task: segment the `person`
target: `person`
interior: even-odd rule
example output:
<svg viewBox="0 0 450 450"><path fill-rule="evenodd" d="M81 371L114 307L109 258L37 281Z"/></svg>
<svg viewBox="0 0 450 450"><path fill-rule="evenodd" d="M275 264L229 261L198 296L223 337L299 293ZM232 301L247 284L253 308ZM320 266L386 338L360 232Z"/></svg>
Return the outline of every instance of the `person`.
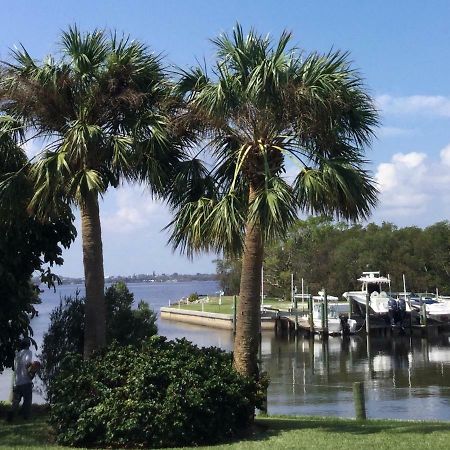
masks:
<svg viewBox="0 0 450 450"><path fill-rule="evenodd" d="M8 416L8 420L12 421L17 413L20 402L23 398L21 413L26 420L30 418L32 399L32 373L30 373L29 369L32 365L32 353L30 349L30 342L27 337L19 342L19 348L15 356L14 365L14 378L13 387L12 410Z"/></svg>

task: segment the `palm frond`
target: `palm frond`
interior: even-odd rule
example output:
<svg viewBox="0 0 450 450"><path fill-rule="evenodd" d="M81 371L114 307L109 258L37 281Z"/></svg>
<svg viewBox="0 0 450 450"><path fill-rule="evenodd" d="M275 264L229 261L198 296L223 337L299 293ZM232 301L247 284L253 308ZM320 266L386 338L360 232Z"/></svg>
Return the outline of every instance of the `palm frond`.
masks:
<svg viewBox="0 0 450 450"><path fill-rule="evenodd" d="M376 205L378 191L375 182L368 172L342 159L324 160L319 168L306 168L297 176L294 186L294 192L301 210L315 214L335 215L348 220L364 219L368 217L372 208Z"/></svg>
<svg viewBox="0 0 450 450"><path fill-rule="evenodd" d="M268 180L264 188L256 191L255 196L249 206L247 219L249 223L258 226L263 234L265 241L270 241L285 234L290 226L296 219L298 211L298 206L291 187L282 179L278 177L273 177Z"/></svg>
<svg viewBox="0 0 450 450"><path fill-rule="evenodd" d="M222 251L236 255L242 252L245 221L245 205L239 197L231 193L223 196L218 200L203 197L193 202L184 203L176 212L174 220L165 228L171 230L169 241L174 249L178 249L190 257L197 253L204 251Z"/></svg>

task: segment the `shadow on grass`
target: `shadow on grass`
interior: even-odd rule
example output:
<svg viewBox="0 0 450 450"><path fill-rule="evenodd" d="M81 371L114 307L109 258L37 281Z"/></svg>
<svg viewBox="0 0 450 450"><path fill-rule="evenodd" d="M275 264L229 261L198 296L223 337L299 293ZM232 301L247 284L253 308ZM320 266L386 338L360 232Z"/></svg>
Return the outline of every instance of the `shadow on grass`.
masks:
<svg viewBox="0 0 450 450"><path fill-rule="evenodd" d="M46 421L48 416L48 407L43 405L33 405L32 410L32 418L29 420L25 420L19 415L11 422L6 421L7 415L11 407L8 405L0 404L0 446L5 447L23 447L46 446L50 445L53 440L51 434L51 430Z"/></svg>
<svg viewBox="0 0 450 450"><path fill-rule="evenodd" d="M277 432L298 429L316 429L324 432L337 433L346 433L356 435L368 435L382 433L388 435L397 435L404 433L411 435L422 435L437 432L450 432L450 422L434 422L383 420L371 419L373 420L360 421L348 419L330 418L316 418L304 417L288 418L282 417L278 418L270 417L256 419L256 424L269 435L277 434Z"/></svg>

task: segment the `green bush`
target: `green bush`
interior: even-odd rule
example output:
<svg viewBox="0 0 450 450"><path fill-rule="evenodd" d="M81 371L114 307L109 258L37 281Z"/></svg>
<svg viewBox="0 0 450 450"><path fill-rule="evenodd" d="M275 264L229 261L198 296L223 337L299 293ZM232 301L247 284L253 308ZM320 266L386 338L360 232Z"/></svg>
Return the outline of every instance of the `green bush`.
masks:
<svg viewBox="0 0 450 450"><path fill-rule="evenodd" d="M43 339L42 352L40 356L42 366L40 377L43 383L43 394L47 390L51 379L57 374L61 360L70 353L83 353L84 340L85 298L79 296L78 291L74 297L65 297L55 309L51 312L49 329L45 334ZM140 301L136 309L133 309L134 301L134 294L130 292L125 283L118 282L106 289L105 294L107 326L106 332L108 345L116 341L119 345L139 345L147 338L157 334L156 315L145 302Z"/></svg>
<svg viewBox="0 0 450 450"><path fill-rule="evenodd" d="M63 362L60 373L51 384L51 411L50 420L56 432L58 442L63 445L117 447L158 447L196 445L214 443L233 436L248 426L252 419L257 400L256 383L250 379L243 377L233 370L231 355L217 348L199 348L186 340L167 341L162 337L153 336L140 351L135 347L111 347L92 359L84 361L80 355L69 355Z"/></svg>
<svg viewBox="0 0 450 450"><path fill-rule="evenodd" d="M194 302L198 300L199 300L199 296L197 292L193 293L191 293L188 297L188 301L190 302Z"/></svg>

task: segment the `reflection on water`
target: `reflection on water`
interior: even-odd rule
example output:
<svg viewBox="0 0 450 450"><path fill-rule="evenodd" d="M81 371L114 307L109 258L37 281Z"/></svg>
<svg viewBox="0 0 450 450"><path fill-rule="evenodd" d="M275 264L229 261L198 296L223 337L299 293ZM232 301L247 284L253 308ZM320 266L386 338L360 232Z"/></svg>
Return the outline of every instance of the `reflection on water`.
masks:
<svg viewBox="0 0 450 450"><path fill-rule="evenodd" d="M429 339L404 337L372 337L368 343L364 337L331 337L326 341L304 338L291 339L276 337L272 332L265 332L262 337L261 350L262 369L267 371L271 380L268 393L268 411L273 414L331 415L350 417L354 415L352 393L352 382L364 380L367 388L367 408L369 417L408 419L431 419L450 420L450 338L448 334ZM137 300L144 299L156 310L181 297L193 292L214 294L219 289L215 282L129 284L130 289ZM164 320L158 320L159 333L171 339L185 337L200 346L217 346L227 350L232 350L233 337L231 332ZM75 291L76 286L68 285L60 288L56 294L45 291L43 304L39 306L40 316L33 321L36 339L40 344L44 331L48 328L49 313L57 304L61 295L67 295ZM6 372L0 376L0 400L7 399L11 380L10 372Z"/></svg>
<svg viewBox="0 0 450 450"><path fill-rule="evenodd" d="M354 413L352 399L352 382L357 381L364 381L367 388L367 407L369 417L409 419L435 419L450 420L450 350L449 335L444 335L430 339L404 337L372 337L368 346L365 337L331 337L326 341L304 338L282 340L272 335L264 335L263 339L262 352L262 365L271 378L268 396L269 413L331 415L352 417Z"/></svg>

